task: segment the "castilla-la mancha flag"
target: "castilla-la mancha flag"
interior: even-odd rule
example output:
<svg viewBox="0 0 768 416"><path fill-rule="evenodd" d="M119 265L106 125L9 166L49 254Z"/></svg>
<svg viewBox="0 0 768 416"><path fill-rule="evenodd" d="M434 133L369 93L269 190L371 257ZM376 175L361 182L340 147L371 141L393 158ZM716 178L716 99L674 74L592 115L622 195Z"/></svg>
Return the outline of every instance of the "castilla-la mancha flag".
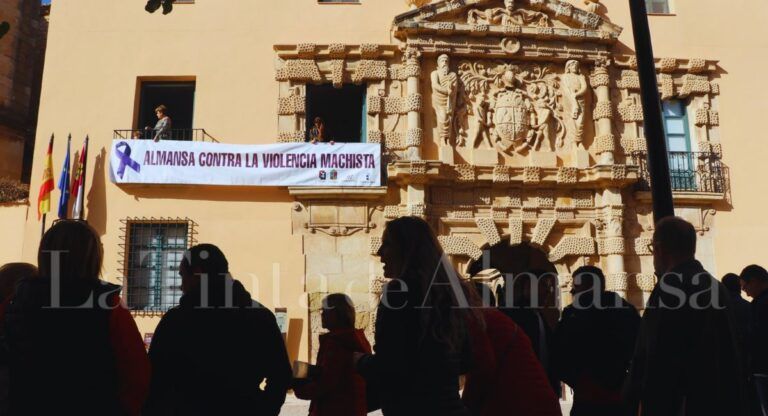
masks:
<svg viewBox="0 0 768 416"><path fill-rule="evenodd" d="M42 216L50 211L50 194L55 187L53 179L52 153L54 137L52 135L50 139L48 148L44 162L44 170L38 198L38 220L40 220Z"/></svg>
<svg viewBox="0 0 768 416"><path fill-rule="evenodd" d="M84 197L86 177L86 168L88 144L89 138L86 136L75 171L75 176L71 186L71 197L74 198L74 202L72 212L72 218L82 220L84 217Z"/></svg>

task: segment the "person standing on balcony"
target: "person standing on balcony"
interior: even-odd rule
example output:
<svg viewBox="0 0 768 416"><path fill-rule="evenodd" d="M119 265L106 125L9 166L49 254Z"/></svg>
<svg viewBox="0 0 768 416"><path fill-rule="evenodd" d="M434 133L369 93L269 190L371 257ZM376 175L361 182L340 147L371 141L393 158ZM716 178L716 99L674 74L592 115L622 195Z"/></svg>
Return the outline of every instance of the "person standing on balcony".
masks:
<svg viewBox="0 0 768 416"><path fill-rule="evenodd" d="M313 126L310 130L310 142L314 144L320 142L325 142L325 128L323 120L319 117L315 117Z"/></svg>
<svg viewBox="0 0 768 416"><path fill-rule="evenodd" d="M156 115L158 120L154 128L147 126L145 130L153 132L153 140L157 142L162 139L169 139L172 126L171 118L167 114L167 107L164 105L159 105L155 110Z"/></svg>

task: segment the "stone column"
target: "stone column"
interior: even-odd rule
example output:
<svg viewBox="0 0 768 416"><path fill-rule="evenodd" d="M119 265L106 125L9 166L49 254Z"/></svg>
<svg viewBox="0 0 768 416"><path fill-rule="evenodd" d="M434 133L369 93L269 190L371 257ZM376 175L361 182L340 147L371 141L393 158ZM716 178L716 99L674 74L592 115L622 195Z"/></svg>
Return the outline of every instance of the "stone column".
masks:
<svg viewBox="0 0 768 416"><path fill-rule="evenodd" d="M603 191L602 198L602 215L604 227L604 237L600 249L600 254L604 256L605 260L605 267L606 283L608 288L617 292L620 296L625 297L628 283L628 276L625 270L624 258L625 248L625 240L623 234L623 207L621 191L617 188L608 188Z"/></svg>
<svg viewBox="0 0 768 416"><path fill-rule="evenodd" d="M409 110L407 114L406 151L405 156L407 160L422 160L421 146L423 135L420 110L414 108ZM405 66L404 67L407 78L406 95L410 97L420 96L420 85L421 69L420 62L421 52L412 47L407 47L404 53Z"/></svg>
<svg viewBox="0 0 768 416"><path fill-rule="evenodd" d="M613 114L610 96L610 78L608 68L608 62L605 60L600 60L596 62L590 78L590 84L594 88L596 99L594 115L595 123L595 140L594 144L598 158L598 164L603 165L610 165L614 164L615 139L612 132L612 120Z"/></svg>

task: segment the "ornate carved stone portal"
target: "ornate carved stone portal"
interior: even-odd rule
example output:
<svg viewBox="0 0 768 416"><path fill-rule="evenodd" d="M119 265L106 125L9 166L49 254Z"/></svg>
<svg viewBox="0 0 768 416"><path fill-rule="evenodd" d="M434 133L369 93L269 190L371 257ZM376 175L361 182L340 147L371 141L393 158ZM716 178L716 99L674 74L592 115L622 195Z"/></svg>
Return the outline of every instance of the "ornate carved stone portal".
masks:
<svg viewBox="0 0 768 416"><path fill-rule="evenodd" d="M653 266L647 246L653 231L649 199L635 190L645 149L635 58L614 53L622 29L596 13L604 9L597 0L585 0L586 11L560 0L409 0L408 5L419 6L394 18L394 45L310 44L277 46L276 80L279 84L278 120L280 141L304 141L306 127L306 84L328 83L337 86L350 83L366 85L365 122L368 142L381 143L387 165L387 186L373 190L324 189L291 191L297 201L293 231L304 239L313 351L319 334L319 301L325 293L352 288L361 318L359 325L372 337L376 304L385 280L375 251L387 221L402 215L417 215L431 222L457 269L466 276L498 245L516 246L525 243L544 253L557 270L564 304L572 271L582 264L603 266L609 285L640 307L653 285ZM662 97L686 99L697 149L720 155L717 62L700 59L660 59L657 63ZM710 193L707 200L694 198L686 202L692 218L699 223L703 241L708 241L718 196Z"/></svg>

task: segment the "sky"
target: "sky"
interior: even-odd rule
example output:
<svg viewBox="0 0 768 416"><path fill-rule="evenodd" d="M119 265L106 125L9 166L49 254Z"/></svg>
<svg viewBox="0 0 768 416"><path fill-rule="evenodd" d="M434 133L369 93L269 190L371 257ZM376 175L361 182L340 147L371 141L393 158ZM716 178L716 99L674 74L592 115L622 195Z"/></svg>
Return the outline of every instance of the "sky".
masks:
<svg viewBox="0 0 768 416"><path fill-rule="evenodd" d="M41 0L43 5L46 5L51 3L51 0Z"/></svg>

